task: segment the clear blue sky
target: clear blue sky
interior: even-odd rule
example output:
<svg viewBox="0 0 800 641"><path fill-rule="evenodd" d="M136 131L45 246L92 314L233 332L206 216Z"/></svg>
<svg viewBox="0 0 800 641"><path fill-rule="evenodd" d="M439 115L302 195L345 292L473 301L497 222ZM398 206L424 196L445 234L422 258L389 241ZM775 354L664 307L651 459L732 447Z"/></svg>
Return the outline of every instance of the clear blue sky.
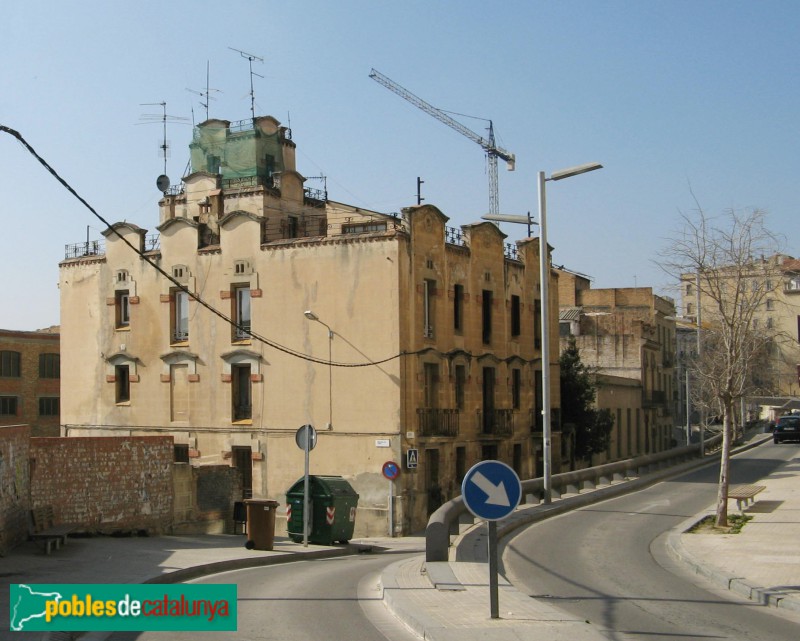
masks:
<svg viewBox="0 0 800 641"><path fill-rule="evenodd" d="M500 210L510 214L537 213L536 174L591 161L603 162L605 169L548 186L548 239L555 248L554 262L593 276L595 287L651 286L669 296L671 282L653 262L684 214L695 209L692 191L707 212L756 207L769 211L768 226L787 237L786 252L798 256L800 85L800 3L794 1L521 1L490 2L273 0L138 2L101 1L32 3L13 0L4 4L0 59L0 124L16 129L109 221L131 221L154 232L158 221L156 178L163 170L160 124L139 124L142 114L159 113L159 108L141 104L166 101L168 114L203 121L206 112L190 89L203 90L209 62L212 88L219 89L209 115L235 121L250 117L248 62L229 46L264 58L254 68L257 115L271 115L292 126L300 172L307 176L326 174L331 199L388 212L414 204L417 175L425 180L423 196L447 215L453 227L476 221L489 210L486 158L479 146L409 104L367 77L372 66L438 108L492 119L499 144L517 155L517 171L510 174L500 162ZM59 323L58 266L67 244L100 238L101 225L9 136L0 133L0 188L4 229L0 259L4 303L0 308L0 328L30 330ZM178 183L187 163L191 126L169 125L168 175ZM503 224L510 243L524 236L524 226ZM462 119L468 127L483 134L484 122Z"/></svg>

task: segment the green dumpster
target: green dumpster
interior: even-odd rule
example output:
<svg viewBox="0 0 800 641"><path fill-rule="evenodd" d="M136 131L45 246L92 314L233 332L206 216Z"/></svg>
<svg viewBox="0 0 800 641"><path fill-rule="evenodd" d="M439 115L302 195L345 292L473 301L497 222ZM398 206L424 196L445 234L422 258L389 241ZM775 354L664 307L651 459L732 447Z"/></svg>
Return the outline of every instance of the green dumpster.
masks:
<svg viewBox="0 0 800 641"><path fill-rule="evenodd" d="M309 475L309 500L311 505L308 542L321 545L331 545L336 542L347 543L353 536L357 505L359 496L348 482L340 476L323 476ZM295 542L303 542L303 516L304 478L300 478L287 492L288 515L287 528L289 537Z"/></svg>

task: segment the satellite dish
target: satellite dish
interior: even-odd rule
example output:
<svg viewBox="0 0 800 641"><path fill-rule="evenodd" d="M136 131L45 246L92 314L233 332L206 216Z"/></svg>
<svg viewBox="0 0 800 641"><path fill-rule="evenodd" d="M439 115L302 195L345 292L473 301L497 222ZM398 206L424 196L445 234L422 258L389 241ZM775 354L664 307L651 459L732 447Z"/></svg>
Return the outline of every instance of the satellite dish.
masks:
<svg viewBox="0 0 800 641"><path fill-rule="evenodd" d="M162 174L157 178L156 185L159 191L165 193L170 187L170 181L168 176Z"/></svg>

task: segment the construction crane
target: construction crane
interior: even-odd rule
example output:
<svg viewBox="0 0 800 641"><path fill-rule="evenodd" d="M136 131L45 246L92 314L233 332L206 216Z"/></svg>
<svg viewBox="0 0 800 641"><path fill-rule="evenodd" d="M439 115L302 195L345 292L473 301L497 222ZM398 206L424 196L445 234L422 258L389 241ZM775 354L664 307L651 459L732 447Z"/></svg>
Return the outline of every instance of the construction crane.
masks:
<svg viewBox="0 0 800 641"><path fill-rule="evenodd" d="M396 83L373 68L370 73L369 77L435 118L481 146L486 153L488 161L489 187L489 213L495 215L499 214L497 159L500 158L506 161L508 170L512 172L515 168L515 155L496 145L494 135L492 121L489 119L488 137L484 137L472 131L451 117L445 112L431 105Z"/></svg>

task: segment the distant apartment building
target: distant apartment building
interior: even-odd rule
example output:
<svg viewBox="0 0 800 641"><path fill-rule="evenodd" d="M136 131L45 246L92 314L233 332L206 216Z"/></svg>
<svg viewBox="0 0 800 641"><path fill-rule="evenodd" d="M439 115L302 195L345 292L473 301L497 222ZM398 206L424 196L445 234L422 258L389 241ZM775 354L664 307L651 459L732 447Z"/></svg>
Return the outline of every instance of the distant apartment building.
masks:
<svg viewBox="0 0 800 641"><path fill-rule="evenodd" d="M530 238L511 247L495 224L479 223L455 229L435 206L421 205L391 216L331 201L324 192L309 189L295 166L295 147L290 130L269 116L236 123L212 119L197 126L191 148L191 173L161 199L157 238L131 223L118 223L104 233L105 242L74 245L60 266L62 353L70 374L63 382L63 429L65 436L171 434L177 459L196 465L227 463L241 471L245 496L280 499L304 471L304 454L294 439L300 426L313 424L319 437L309 459L311 474L342 475L360 495L355 536L418 531L437 506L460 493L460 482L468 469L481 459L500 459L528 478L541 469L541 370L538 241ZM391 482L381 474L387 461L399 464L402 473ZM559 401L557 385L551 398L557 420ZM555 328L558 311L555 300L549 313ZM554 353L558 338L554 330L551 347ZM557 381L558 365L550 365Z"/></svg>
<svg viewBox="0 0 800 641"><path fill-rule="evenodd" d="M60 337L57 327L36 331L0 330L0 425L30 425L32 436L58 436L60 421Z"/></svg>
<svg viewBox="0 0 800 641"><path fill-rule="evenodd" d="M661 451L674 445L674 372L676 347L675 310L673 300L656 295L648 287L605 289L592 289L588 276L561 269L558 273L560 312L561 350L565 349L571 337L575 340L583 363L597 374L597 408L610 410L615 419L611 441L605 457L596 456L593 462L598 463Z"/></svg>
<svg viewBox="0 0 800 641"><path fill-rule="evenodd" d="M757 373L756 383L763 385L758 394L794 397L800 396L800 302L800 260L780 253L769 257L755 260L745 270L730 268L730 281L732 286L742 280L746 283L745 290L760 290L764 292L763 300L752 320L752 329L757 332L761 330L771 338L771 351L767 367ZM697 326L699 306L701 324L705 327L716 322L715 304L697 288L696 274L684 274L681 278L682 314L690 322Z"/></svg>

